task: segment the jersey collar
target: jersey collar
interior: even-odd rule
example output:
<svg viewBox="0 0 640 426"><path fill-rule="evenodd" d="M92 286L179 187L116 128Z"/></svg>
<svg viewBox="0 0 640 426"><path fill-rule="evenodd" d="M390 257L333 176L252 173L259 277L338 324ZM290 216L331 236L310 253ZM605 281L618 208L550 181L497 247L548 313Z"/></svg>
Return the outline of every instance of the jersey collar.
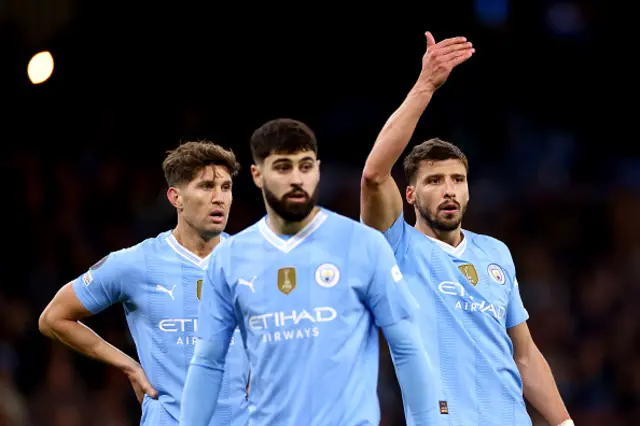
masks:
<svg viewBox="0 0 640 426"><path fill-rule="evenodd" d="M320 227L328 217L327 213L321 210L320 210L312 220L312 221L297 233L290 238L285 240L276 234L267 224L266 215L258 224L258 228L262 236L272 245L276 248L286 253L288 253L303 242L303 241Z"/></svg>

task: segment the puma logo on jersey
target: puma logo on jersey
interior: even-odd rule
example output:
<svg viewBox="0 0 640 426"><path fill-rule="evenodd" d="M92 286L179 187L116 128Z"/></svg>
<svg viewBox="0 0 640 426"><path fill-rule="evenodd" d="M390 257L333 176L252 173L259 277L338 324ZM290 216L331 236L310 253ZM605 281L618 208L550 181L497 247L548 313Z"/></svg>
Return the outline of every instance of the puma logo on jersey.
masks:
<svg viewBox="0 0 640 426"><path fill-rule="evenodd" d="M176 286L175 284L170 290L167 288L161 285L157 285L156 288L158 291L166 293L170 296L172 300L176 300L174 298L173 292Z"/></svg>
<svg viewBox="0 0 640 426"><path fill-rule="evenodd" d="M241 278L239 279L238 280L238 285L244 285L250 288L251 292L254 293L255 293L254 286L254 282L257 277L255 275L250 282Z"/></svg>

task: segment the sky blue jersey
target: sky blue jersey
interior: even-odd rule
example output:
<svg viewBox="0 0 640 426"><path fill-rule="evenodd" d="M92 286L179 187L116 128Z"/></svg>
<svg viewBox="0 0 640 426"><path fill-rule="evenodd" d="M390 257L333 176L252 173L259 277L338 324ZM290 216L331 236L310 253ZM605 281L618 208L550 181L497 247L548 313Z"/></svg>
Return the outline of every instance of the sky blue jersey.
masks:
<svg viewBox="0 0 640 426"><path fill-rule="evenodd" d="M134 340L140 362L153 387L159 392L159 398L154 400L145 395L143 403L141 425L158 426L178 425L181 398L188 367L193 354L198 326L197 318L202 285L210 256L202 259L180 245L171 232L167 231L154 238L146 240L132 247L110 253L71 283L76 295L87 310L95 314L116 303L123 304L130 332ZM227 357L228 367L217 404L221 407L211 425L245 426L248 416L248 402L246 396L246 388L249 372L248 360L238 338L231 342ZM228 238L228 234L223 234L222 239Z"/></svg>
<svg viewBox="0 0 640 426"><path fill-rule="evenodd" d="M415 349L415 355L397 365L406 386L411 387L412 376L421 376L420 388L413 393L414 412L424 425L430 418L431 407L435 418L438 403L428 387L432 379L422 347L419 331L415 326L415 337L395 339L414 324L404 323L418 307L407 289L392 252L381 233L340 215L321 209L304 229L288 239L271 231L265 218L217 247L207 274L200 315L199 349L209 337L217 340L227 336L238 326L248 353L251 367L250 425L324 425L359 426L379 424L380 412L376 389L379 363L379 340L376 326L388 331L393 342L401 341L403 350L395 352L399 357ZM206 417L199 413L200 402L187 410L187 392L195 399L205 389L209 392L208 380L196 381L209 371L221 370L220 363L214 363L199 371L190 384L192 369L185 390L184 424L200 424ZM394 324L402 324L396 331Z"/></svg>
<svg viewBox="0 0 640 426"><path fill-rule="evenodd" d="M531 425L523 397L522 381L513 357L513 346L506 330L528 320L528 315L520 296L514 263L509 250L505 244L494 238L464 230L462 243L455 248L441 241L429 237L407 224L402 214L384 234L391 246L411 292L421 306L417 316L426 350L442 383L441 412L441 425L526 426Z"/></svg>

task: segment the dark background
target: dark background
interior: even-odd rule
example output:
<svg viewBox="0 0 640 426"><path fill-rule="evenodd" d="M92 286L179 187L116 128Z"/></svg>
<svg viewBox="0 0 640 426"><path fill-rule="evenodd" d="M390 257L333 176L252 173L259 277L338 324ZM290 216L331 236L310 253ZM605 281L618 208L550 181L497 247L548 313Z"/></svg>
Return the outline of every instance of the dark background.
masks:
<svg viewBox="0 0 640 426"><path fill-rule="evenodd" d="M266 120L285 116L306 121L318 134L322 164L322 205L357 219L360 172L378 131L409 90L419 73L426 29L439 39L463 34L475 44L476 55L455 72L435 96L416 133L415 141L437 136L458 144L470 158L471 203L464 227L505 240L513 252L532 334L550 363L563 396L578 425L640 425L640 361L637 294L640 276L640 171L634 124L633 16L619 2L555 0L492 0L429 2L419 7L394 3L261 5L215 3L206 7L137 2L0 0L0 122L3 234L7 253L0 258L0 425L68 426L83 425L113 426L138 424L139 408L122 373L81 358L38 334L37 317L56 290L110 251L130 245L174 227L175 214L168 204L160 165L165 151L183 141L207 138L234 149L244 167L234 187L235 199L228 230L233 234L265 214L260 195L249 179L249 134ZM403 425L400 399L388 354L383 354L380 389L384 425ZM87 322L111 342L134 354L121 309L116 306ZM48 49L56 60L53 76L42 85L31 85L25 71L31 55ZM532 410L536 425L545 424Z"/></svg>

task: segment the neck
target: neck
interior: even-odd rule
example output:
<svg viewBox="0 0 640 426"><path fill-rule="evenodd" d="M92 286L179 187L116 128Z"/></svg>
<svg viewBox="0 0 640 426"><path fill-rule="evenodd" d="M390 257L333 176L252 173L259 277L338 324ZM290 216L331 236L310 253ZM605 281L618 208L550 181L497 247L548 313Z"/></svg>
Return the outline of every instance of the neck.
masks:
<svg viewBox="0 0 640 426"><path fill-rule="evenodd" d="M295 222L286 221L278 215L267 205L267 222L269 226L275 233L283 235L292 235L297 233L310 223L320 210L318 207L314 207L310 213L301 221Z"/></svg>
<svg viewBox="0 0 640 426"><path fill-rule="evenodd" d="M199 257L204 258L209 255L220 241L220 234L208 237L202 235L192 227L179 218L178 220L178 224L172 232L173 235L182 246Z"/></svg>
<svg viewBox="0 0 640 426"><path fill-rule="evenodd" d="M428 225L428 224L418 213L415 228L424 234L430 237L434 238L443 242L455 248L462 242L463 238L462 230L460 224L455 230L447 231L435 229Z"/></svg>

